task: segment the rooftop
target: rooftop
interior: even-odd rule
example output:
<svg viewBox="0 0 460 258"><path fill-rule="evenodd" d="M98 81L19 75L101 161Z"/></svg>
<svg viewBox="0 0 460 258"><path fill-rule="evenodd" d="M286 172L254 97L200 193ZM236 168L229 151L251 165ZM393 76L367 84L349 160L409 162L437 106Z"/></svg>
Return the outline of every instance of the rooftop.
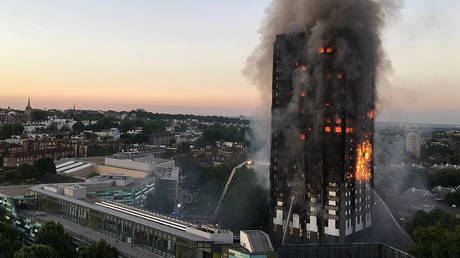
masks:
<svg viewBox="0 0 460 258"><path fill-rule="evenodd" d="M165 216L148 211L136 208L118 203L106 201L90 199L83 199L79 200L71 197L45 190L43 185L37 185L31 188L34 192L40 193L48 196L69 202L94 210L120 218L124 219L162 231L196 242L214 242L213 233L222 234L224 241L233 240L233 234L229 231L217 229L212 233L209 230L205 231L202 230L200 225L196 225L170 217Z"/></svg>

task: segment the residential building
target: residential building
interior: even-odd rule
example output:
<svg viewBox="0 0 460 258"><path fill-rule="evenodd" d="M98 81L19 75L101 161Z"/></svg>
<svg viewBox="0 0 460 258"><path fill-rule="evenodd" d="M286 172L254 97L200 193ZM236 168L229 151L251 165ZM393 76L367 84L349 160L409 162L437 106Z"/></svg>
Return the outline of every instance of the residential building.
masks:
<svg viewBox="0 0 460 258"><path fill-rule="evenodd" d="M356 241L363 238L363 233L372 227L373 219L372 211L373 197L372 193L373 181L373 150L375 85L372 78L366 77L365 82L350 77L334 67L333 61L338 49L333 45L321 46L318 53L308 53L308 33L279 34L274 42L272 100L272 120L270 182L270 237L276 247L291 244L322 243L342 243ZM317 54L318 64L314 72L307 60L310 54ZM312 76L324 78L313 83ZM358 84L360 89L356 90Z"/></svg>
<svg viewBox="0 0 460 258"><path fill-rule="evenodd" d="M405 140L406 145L405 146L406 152L412 153L415 157L420 158L420 153L422 141L421 143L421 136L420 132L416 129L413 128L406 131Z"/></svg>

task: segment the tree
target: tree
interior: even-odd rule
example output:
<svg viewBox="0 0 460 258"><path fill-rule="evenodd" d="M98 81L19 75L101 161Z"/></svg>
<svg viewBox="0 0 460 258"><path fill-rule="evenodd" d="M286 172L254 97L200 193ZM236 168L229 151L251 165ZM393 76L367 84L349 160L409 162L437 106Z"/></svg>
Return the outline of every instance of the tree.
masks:
<svg viewBox="0 0 460 258"><path fill-rule="evenodd" d="M75 247L72 241L72 237L65 231L63 226L59 223L55 223L54 221L48 221L40 230L37 235L35 243L47 245L55 249L60 257L64 257L73 258L76 254Z"/></svg>
<svg viewBox="0 0 460 258"><path fill-rule="evenodd" d="M416 229L420 227L425 227L434 226L440 224L446 228L453 228L457 225L460 225L460 221L453 216L441 209L434 209L428 213L421 210L417 211L413 217L410 223L407 224L406 228L409 234L413 236Z"/></svg>
<svg viewBox="0 0 460 258"><path fill-rule="evenodd" d="M20 249L21 249L22 245L22 244L19 240L19 234L15 227L11 224L10 223L0 222L0 258L8 258L13 257L14 253Z"/></svg>
<svg viewBox="0 0 460 258"><path fill-rule="evenodd" d="M15 123L13 124L4 124L0 126L0 140L6 139L9 138L14 135L22 135L24 130L24 128L21 124Z"/></svg>
<svg viewBox="0 0 460 258"><path fill-rule="evenodd" d="M58 131L58 127L56 123L54 123L54 122L50 124L45 130L49 132L54 132Z"/></svg>
<svg viewBox="0 0 460 258"><path fill-rule="evenodd" d="M125 133L136 128L136 121L130 120L124 119L126 120L122 120L120 124L120 131L123 133Z"/></svg>
<svg viewBox="0 0 460 258"><path fill-rule="evenodd" d="M442 257L459 257L460 248L458 244L460 240L460 226L456 226L452 231L443 227L441 224L436 224L438 225L427 227L421 227L416 229L414 235L415 244L411 247L410 252L417 257L421 258Z"/></svg>
<svg viewBox="0 0 460 258"><path fill-rule="evenodd" d="M144 134L147 134L160 132L164 132L166 128L166 123L160 120L156 120L154 121L147 121L142 128Z"/></svg>
<svg viewBox="0 0 460 258"><path fill-rule="evenodd" d="M40 110L38 109L33 109L31 113L33 122L34 121L43 121L47 120L49 115L47 111Z"/></svg>
<svg viewBox="0 0 460 258"><path fill-rule="evenodd" d="M107 242L102 239L101 238L98 242L90 244L90 245L83 246L78 249L77 257L80 258L115 258L119 257L119 251L114 247L108 244L107 243Z"/></svg>
<svg viewBox="0 0 460 258"><path fill-rule="evenodd" d="M80 121L79 121L72 126L72 130L75 132L83 132L85 129L85 125Z"/></svg>
<svg viewBox="0 0 460 258"><path fill-rule="evenodd" d="M44 257L48 258L67 257L65 256L58 256L57 252L51 247L46 245L38 244L33 244L33 245L26 247L24 247L14 254L14 258L44 258Z"/></svg>
<svg viewBox="0 0 460 258"><path fill-rule="evenodd" d="M90 157L94 157L111 155L115 153L116 151L112 146L100 145L96 144L92 144L88 146L87 152L87 156Z"/></svg>
<svg viewBox="0 0 460 258"><path fill-rule="evenodd" d="M17 175L24 181L30 178L33 178L38 179L41 175L36 168L36 167L26 164L21 164L16 170Z"/></svg>
<svg viewBox="0 0 460 258"><path fill-rule="evenodd" d="M47 157L43 158L41 158L34 163L34 165L40 175L44 175L47 173L51 173L56 174L56 167L52 159Z"/></svg>

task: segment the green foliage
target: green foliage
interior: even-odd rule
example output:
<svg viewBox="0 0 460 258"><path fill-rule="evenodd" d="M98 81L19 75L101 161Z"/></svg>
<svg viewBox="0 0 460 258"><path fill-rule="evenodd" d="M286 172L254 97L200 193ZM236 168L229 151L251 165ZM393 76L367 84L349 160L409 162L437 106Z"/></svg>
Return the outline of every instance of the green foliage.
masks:
<svg viewBox="0 0 460 258"><path fill-rule="evenodd" d="M149 135L147 134L153 133L164 132L166 128L166 125L164 121L159 120L156 120L152 121L146 121L142 127L143 133Z"/></svg>
<svg viewBox="0 0 460 258"><path fill-rule="evenodd" d="M80 258L115 258L119 257L119 251L114 247L110 245L105 241L101 238L98 242L90 244L90 245L83 246L78 249L77 257Z"/></svg>
<svg viewBox="0 0 460 258"><path fill-rule="evenodd" d="M439 224L433 226L425 227L421 227L415 230L414 234L415 244L411 247L410 252L414 255L419 258L444 257L459 257L460 251L460 226L456 226L452 231L446 228Z"/></svg>
<svg viewBox="0 0 460 258"><path fill-rule="evenodd" d="M90 125L89 124L86 128L87 130L96 131L106 130L112 128L117 128L120 126L115 118L105 117L103 117L99 119L96 124Z"/></svg>
<svg viewBox="0 0 460 258"><path fill-rule="evenodd" d="M460 220L440 209L435 209L428 213L419 210L414 216L411 222L407 226L408 232L413 236L415 243L411 248L410 252L417 257L421 258L442 257L459 257L460 251L460 225Z"/></svg>
<svg viewBox="0 0 460 258"><path fill-rule="evenodd" d="M448 169L444 169L442 170L433 170L428 173L428 181L429 185L433 187L436 186L440 185L445 187L452 186L456 186L460 185L460 174L458 170Z"/></svg>
<svg viewBox="0 0 460 258"><path fill-rule="evenodd" d="M420 227L426 227L433 226L439 224L446 228L453 228L457 225L460 225L460 221L453 216L441 209L434 209L428 213L421 210L417 211L413 217L410 223L407 224L406 228L409 234L413 236L416 229Z"/></svg>
<svg viewBox="0 0 460 258"><path fill-rule="evenodd" d="M7 124L0 125L0 140L11 138L11 136L16 135L22 135L24 130L24 127L20 124L16 123L12 124L6 123Z"/></svg>
<svg viewBox="0 0 460 258"><path fill-rule="evenodd" d="M54 132L58 131L58 127L56 123L55 124L54 122L50 124L45 130L45 131L50 132Z"/></svg>
<svg viewBox="0 0 460 258"><path fill-rule="evenodd" d="M137 127L141 127L143 124L144 123L140 120L132 120L124 119L126 120L122 120L120 124L120 132L125 133L131 130L135 130Z"/></svg>
<svg viewBox="0 0 460 258"><path fill-rule="evenodd" d="M80 121L76 122L72 127L72 130L75 132L83 132L85 129L85 125Z"/></svg>
<svg viewBox="0 0 460 258"><path fill-rule="evenodd" d="M442 131L432 132L432 139L427 142L422 146L421 151L421 156L424 161L429 162L433 164L446 163L460 165L460 137L453 133Z"/></svg>
<svg viewBox="0 0 460 258"><path fill-rule="evenodd" d="M34 245L28 247L24 247L16 253L14 254L14 258L42 258L46 257L47 258L52 258L65 257L67 256L58 256L58 253L51 247L46 245L38 244L32 244Z"/></svg>
<svg viewBox="0 0 460 258"><path fill-rule="evenodd" d="M187 128L186 125L182 125L182 124L178 126L175 126L174 131L177 132L185 132Z"/></svg>
<svg viewBox="0 0 460 258"><path fill-rule="evenodd" d="M39 183L39 179L44 175L48 173L56 174L56 169L54 163L51 159L47 158L42 158L35 162L33 166L26 164L22 164L15 169L6 171L0 174L0 184L6 185L15 184L20 184L24 183L29 184L34 184Z"/></svg>
<svg viewBox="0 0 460 258"><path fill-rule="evenodd" d="M48 116L49 116L47 111L40 110L38 109L33 109L31 113L33 122L34 121L43 121L48 120Z"/></svg>
<svg viewBox="0 0 460 258"><path fill-rule="evenodd" d="M30 179L26 179L25 184L30 185L34 184L38 184L40 183L37 179L33 178L28 178Z"/></svg>
<svg viewBox="0 0 460 258"><path fill-rule="evenodd" d="M139 144L144 143L148 141L148 137L147 135L143 133L140 133L138 134L131 135L127 134L123 134L120 139L126 144Z"/></svg>
<svg viewBox="0 0 460 258"><path fill-rule="evenodd" d="M21 249L22 245L22 244L19 240L19 234L15 227L10 223L0 222L0 258L8 258L13 257L14 253Z"/></svg>
<svg viewBox="0 0 460 258"><path fill-rule="evenodd" d="M40 175L44 175L47 173L51 173L56 174L56 167L52 159L47 157L43 158L41 158L34 163L34 165Z"/></svg>
<svg viewBox="0 0 460 258"><path fill-rule="evenodd" d="M90 157L94 157L111 155L115 153L117 151L111 146L94 144L92 144L88 146L87 152L87 156Z"/></svg>
<svg viewBox="0 0 460 258"><path fill-rule="evenodd" d="M73 258L76 254L75 250L76 250L74 245L72 241L72 237L65 231L63 226L59 223L55 223L54 221L49 221L41 228L36 237L36 243L39 244L47 245L55 249L60 257L64 257Z"/></svg>
<svg viewBox="0 0 460 258"><path fill-rule="evenodd" d="M245 137L247 129L245 128L239 128L232 126L228 126L214 125L207 128L203 131L203 135L200 138L197 143L198 146L202 146L209 145L215 146L216 142L220 140L223 141L237 142L241 142L245 141Z"/></svg>

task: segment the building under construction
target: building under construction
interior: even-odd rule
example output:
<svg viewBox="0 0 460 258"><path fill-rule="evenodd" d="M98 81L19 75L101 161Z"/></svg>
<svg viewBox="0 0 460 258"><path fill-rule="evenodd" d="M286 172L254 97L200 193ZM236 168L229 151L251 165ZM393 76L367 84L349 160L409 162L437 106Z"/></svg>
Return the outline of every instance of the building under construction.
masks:
<svg viewBox="0 0 460 258"><path fill-rule="evenodd" d="M362 67L359 77L345 69L343 50L332 43L333 39L324 40L319 47L313 48L307 33L279 34L274 43L272 99L272 121L270 178L271 190L270 217L270 236L275 246L306 243L344 243L359 240L372 225L373 149L375 87L373 67Z"/></svg>

